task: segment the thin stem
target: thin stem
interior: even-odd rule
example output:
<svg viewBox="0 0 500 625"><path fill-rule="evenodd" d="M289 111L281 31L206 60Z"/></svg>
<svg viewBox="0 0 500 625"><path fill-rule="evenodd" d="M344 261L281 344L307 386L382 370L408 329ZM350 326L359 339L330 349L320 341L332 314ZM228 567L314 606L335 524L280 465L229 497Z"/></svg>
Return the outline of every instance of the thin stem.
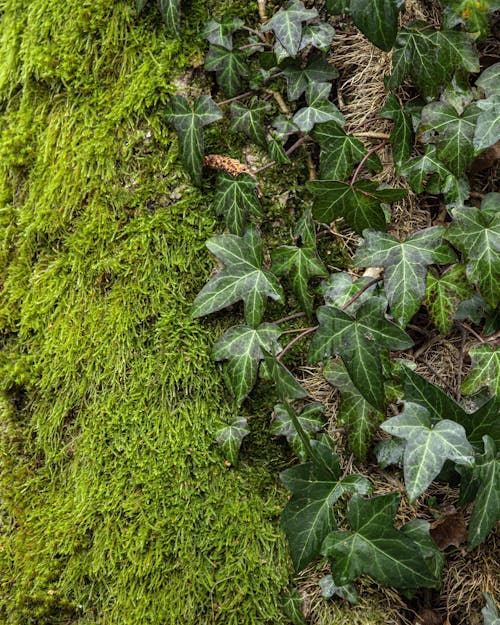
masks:
<svg viewBox="0 0 500 625"><path fill-rule="evenodd" d="M274 47L270 44L263 42L254 42L239 47L238 50L241 51L252 48L253 47L260 47L262 46L270 48Z"/></svg>
<svg viewBox="0 0 500 625"><path fill-rule="evenodd" d="M382 276L377 278L375 278L368 283L359 290L342 308L342 310L345 310L350 306L368 289L375 284L383 280Z"/></svg>
<svg viewBox="0 0 500 625"><path fill-rule="evenodd" d="M303 328L294 328L282 331L280 335L291 334L305 331L306 330L310 328L305 328L301 327Z"/></svg>
<svg viewBox="0 0 500 625"><path fill-rule="evenodd" d="M277 320L271 323L276 325L282 323L306 316L304 312L299 312Z"/></svg>
<svg viewBox="0 0 500 625"><path fill-rule="evenodd" d="M482 343L486 342L476 331L465 323L461 321L457 323L459 323L460 327L461 326L471 333L476 339Z"/></svg>
<svg viewBox="0 0 500 625"><path fill-rule="evenodd" d="M256 93L256 90L251 90L239 95L238 95L234 97L217 103L219 107L220 106L223 106L233 102L236 101L243 99L252 95Z"/></svg>
<svg viewBox="0 0 500 625"><path fill-rule="evenodd" d="M390 134L386 133L378 132L367 131L365 132L356 132L352 133L352 136L359 137L372 138L383 139L387 140L390 138Z"/></svg>
<svg viewBox="0 0 500 625"><path fill-rule="evenodd" d="M384 141L368 151L359 164L353 175L351 182L352 186L355 182L359 173L367 160L371 155L383 147L387 144L387 140Z"/></svg>
<svg viewBox="0 0 500 625"><path fill-rule="evenodd" d="M291 154L307 140L311 139L308 135L304 135L297 140L292 146L285 151L285 153L288 157ZM272 167L277 164L277 161L272 161L253 172L255 176L256 175Z"/></svg>
<svg viewBox="0 0 500 625"><path fill-rule="evenodd" d="M293 407L287 402L283 402L295 428L297 433L303 444L308 454L311 459L315 459L315 455L309 438L307 434L304 430L297 416Z"/></svg>
<svg viewBox="0 0 500 625"><path fill-rule="evenodd" d="M280 361L283 357L296 343L309 334L315 331L319 328L319 325L315 325L317 326L310 327L306 329L300 334L293 339L281 352L277 357L277 360Z"/></svg>

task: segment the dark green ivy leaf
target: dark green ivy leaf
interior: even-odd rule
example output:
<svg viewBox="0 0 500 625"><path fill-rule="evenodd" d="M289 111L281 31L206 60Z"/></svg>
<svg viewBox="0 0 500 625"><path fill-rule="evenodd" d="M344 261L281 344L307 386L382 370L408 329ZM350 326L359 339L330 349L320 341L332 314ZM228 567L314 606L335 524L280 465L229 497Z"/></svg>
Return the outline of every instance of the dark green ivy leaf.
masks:
<svg viewBox="0 0 500 625"><path fill-rule="evenodd" d="M412 346L413 342L405 332L385 317L386 302L382 298L372 297L359 308L355 319L339 309L327 306L320 307L317 312L319 327L314 336L308 355L308 362L314 363L334 355L340 355L353 383L371 405L378 409L383 410L385 406L384 393L384 380L381 359L381 351L385 349L402 350Z"/></svg>
<svg viewBox="0 0 500 625"><path fill-rule="evenodd" d="M391 50L395 42L398 31L398 16L402 3L397 0L351 0L350 5L350 13L353 20L356 25L361 31L374 45L387 52Z"/></svg>
<svg viewBox="0 0 500 625"><path fill-rule="evenodd" d="M467 276L470 281L477 284L482 295L492 307L496 307L500 300L500 291L498 287L500 279L500 212L493 210L487 210L470 207L454 208L453 215L453 220L444 237L463 253L467 262Z"/></svg>
<svg viewBox="0 0 500 625"><path fill-rule="evenodd" d="M225 16L220 22L214 19L209 20L204 26L200 33L200 36L211 44L222 47L228 50L232 50L233 47L232 34L237 30L244 26L244 22L240 18L232 16Z"/></svg>
<svg viewBox="0 0 500 625"><path fill-rule="evenodd" d="M426 291L424 303L432 320L441 333L445 335L449 333L453 325L454 317L461 300L465 300L473 296L473 291L467 282L465 266L458 264L451 267L447 272L440 276L432 269L427 273Z"/></svg>
<svg viewBox="0 0 500 625"><path fill-rule="evenodd" d="M241 173L237 177L225 172L220 172L217 177L215 193L215 208L218 215L224 215L228 229L233 233L239 236L243 236L248 215L251 214L261 217L264 215L256 192L257 182L253 177L245 173Z"/></svg>
<svg viewBox="0 0 500 625"><path fill-rule="evenodd" d="M469 353L471 360L471 369L462 384L462 393L465 395L472 395L476 393L486 386L490 390L491 394L500 397L500 350L489 344L483 343L470 349Z"/></svg>
<svg viewBox="0 0 500 625"><path fill-rule="evenodd" d="M262 269L263 254L261 237L254 227L248 229L242 238L232 234L213 237L206 243L207 247L224 265L223 269L218 272L203 288L194 301L191 314L194 318L216 312L241 300L244 302L246 323L251 326L257 326L262 318L268 297L283 302L283 291L276 277L271 273Z"/></svg>
<svg viewBox="0 0 500 625"><path fill-rule="evenodd" d="M438 157L457 178L462 175L474 157L474 148L473 141L477 120L480 112L476 104L468 106L460 116L455 108L444 102L433 102L422 109L421 125L419 129L419 134L431 132L438 134L436 145Z"/></svg>
<svg viewBox="0 0 500 625"><path fill-rule="evenodd" d="M157 0L158 6L164 23L171 34L178 35L180 30L181 0Z"/></svg>
<svg viewBox="0 0 500 625"><path fill-rule="evenodd" d="M379 183L375 181L361 180L351 184L334 180L319 180L307 182L306 187L316 198L313 208L313 216L319 221L329 224L337 218L342 217L357 233L361 233L365 228L372 228L385 231L386 224L385 215L380 203L391 203L406 196L408 192L404 189L378 189Z"/></svg>
<svg viewBox="0 0 500 625"><path fill-rule="evenodd" d="M484 455L477 457L472 476L480 480L480 485L471 517L468 530L468 547L470 551L484 541L489 533L500 519L500 456L497 452L495 443L491 437L486 435L483 439L484 447Z"/></svg>
<svg viewBox="0 0 500 625"><path fill-rule="evenodd" d="M280 523L287 536L295 570L300 571L310 562L319 555L322 543L327 534L337 527L333 512L333 505L345 492L370 493L370 482L362 476L352 475L342 479L338 456L323 444L324 464L330 467L329 471L312 462L297 465L281 473L280 478L286 488L292 492L292 497L282 513Z"/></svg>
<svg viewBox="0 0 500 625"><path fill-rule="evenodd" d="M231 130L236 133L242 132L251 139L255 143L264 147L266 146L266 135L264 123L264 117L267 109L265 105L255 102L251 103L248 107L238 102L235 102L230 105L231 125Z"/></svg>
<svg viewBox="0 0 500 625"><path fill-rule="evenodd" d="M405 401L404 413L389 419L381 425L381 429L398 438L406 441L403 461L405 486L411 503L427 489L430 484L438 475L447 459L459 464L469 466L473 465L473 448L467 440L465 429L457 423L449 419L442 419L433 425L428 409L418 404Z"/></svg>
<svg viewBox="0 0 500 625"><path fill-rule="evenodd" d="M315 9L306 9L303 3L298 0L293 0L287 4L287 8L280 8L261 28L261 32L273 31L278 41L284 49L288 56L295 57L298 53L302 37L302 23L319 15Z"/></svg>
<svg viewBox="0 0 500 625"><path fill-rule="evenodd" d="M346 429L349 447L358 460L364 461L375 431L384 418L384 414L368 403L361 393L352 382L343 364L330 360L323 370L323 375L328 382L341 391L340 411L337 417L338 424Z"/></svg>
<svg viewBox="0 0 500 625"><path fill-rule="evenodd" d="M264 357L261 347L272 352L279 348L277 340L281 332L276 325L264 323L255 328L244 325L234 326L228 329L213 347L212 354L215 361L228 360L224 368L224 377L227 385L232 392L238 404L242 403L253 387L257 379L259 364Z"/></svg>
<svg viewBox="0 0 500 625"><path fill-rule="evenodd" d="M290 414L290 406L282 404L276 404L273 411L274 417L270 430L270 433L275 436L285 436L294 453L301 462L305 462L307 455L307 451L296 429ZM304 432L309 436L319 432L324 426L323 405L318 403L312 403L306 405L300 414L297 418Z"/></svg>
<svg viewBox="0 0 500 625"><path fill-rule="evenodd" d="M289 164L291 161L287 155L284 149L283 144L276 136L272 136L268 142L268 151L270 156L272 160L278 164Z"/></svg>
<svg viewBox="0 0 500 625"><path fill-rule="evenodd" d="M282 363L278 360L274 354L263 349L265 363L269 376L276 386L278 396L282 402L287 402L290 400L305 398L308 394L296 379Z"/></svg>
<svg viewBox="0 0 500 625"><path fill-rule="evenodd" d="M324 54L317 53L311 56L304 67L297 61L289 61L283 69L283 73L287 82L287 91L288 99L293 101L299 98L306 90L311 83L325 83L338 77L338 72L335 67L329 64Z"/></svg>
<svg viewBox="0 0 500 625"><path fill-rule="evenodd" d="M216 433L216 442L220 445L228 461L234 465L237 463L238 454L243 438L249 434L250 432L247 426L247 419L243 417L236 417L231 425L228 425L220 429Z"/></svg>
<svg viewBox="0 0 500 625"><path fill-rule="evenodd" d="M332 573L336 584L343 585L351 582L361 574L366 574L385 586L405 588L438 587L444 558L429 535L429 523L419 520L413 521L399 530L395 529L393 524L400 500L400 496L397 492L367 499L355 494L348 504L348 521L353 531L335 531L328 535L322 546L322 554L333 559Z"/></svg>
<svg viewBox="0 0 500 625"><path fill-rule="evenodd" d="M217 83L226 95L231 98L239 94L242 88L242 77L248 76L248 67L243 52L230 50L220 46L211 45L208 53L205 59L205 70L216 72L216 77Z"/></svg>
<svg viewBox="0 0 500 625"><path fill-rule="evenodd" d="M291 620L292 625L306 625L302 610L302 600L297 590L294 589L283 597L282 602L283 613Z"/></svg>
<svg viewBox="0 0 500 625"><path fill-rule="evenodd" d="M393 94L389 94L383 107L380 112L381 116L394 122L394 127L390 137L390 141L393 147L394 164L399 168L409 159L414 138L410 115L401 107L397 98Z"/></svg>
<svg viewBox="0 0 500 625"><path fill-rule="evenodd" d="M204 95L196 98L192 111L185 96L172 96L166 110L166 120L173 125L179 135L179 147L183 163L195 183L200 184L204 157L203 136L203 127L221 118L222 114L221 110L209 96Z"/></svg>
<svg viewBox="0 0 500 625"><path fill-rule="evenodd" d="M306 133L310 131L316 124L329 121L334 121L340 124L344 124L344 117L333 103L328 100L332 85L329 83L309 83L306 89L306 99L308 106L301 109L294 114L292 121L302 132Z"/></svg>
<svg viewBox="0 0 500 625"><path fill-rule="evenodd" d="M427 266L436 262L435 253L439 248L444 231L443 227L433 227L411 234L402 244L392 235L372 230L364 230L364 240L358 249L355 258L356 265L361 267L378 266L384 267L384 284L391 311L398 324L405 326L418 310L425 294Z"/></svg>
<svg viewBox="0 0 500 625"><path fill-rule="evenodd" d="M400 166L399 173L407 177L410 185L416 193L422 193L424 188L424 183L429 174L436 174L440 181L444 181L449 175L451 175L449 171L438 158L435 145L430 144L425 147L424 154L408 160Z"/></svg>

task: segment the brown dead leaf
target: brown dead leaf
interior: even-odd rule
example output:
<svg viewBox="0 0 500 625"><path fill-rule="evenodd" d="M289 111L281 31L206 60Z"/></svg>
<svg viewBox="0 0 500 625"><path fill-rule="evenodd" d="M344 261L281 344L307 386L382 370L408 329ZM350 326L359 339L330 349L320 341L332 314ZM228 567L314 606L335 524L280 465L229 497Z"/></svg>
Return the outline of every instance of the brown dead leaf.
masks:
<svg viewBox="0 0 500 625"><path fill-rule="evenodd" d="M476 158L473 162L470 168L471 173L477 173L489 168L493 167L500 158L500 141L490 147Z"/></svg>
<svg viewBox="0 0 500 625"><path fill-rule="evenodd" d="M430 534L436 544L441 551L452 545L458 548L467 538L467 527L462 511L456 511L443 514L440 518L431 524Z"/></svg>

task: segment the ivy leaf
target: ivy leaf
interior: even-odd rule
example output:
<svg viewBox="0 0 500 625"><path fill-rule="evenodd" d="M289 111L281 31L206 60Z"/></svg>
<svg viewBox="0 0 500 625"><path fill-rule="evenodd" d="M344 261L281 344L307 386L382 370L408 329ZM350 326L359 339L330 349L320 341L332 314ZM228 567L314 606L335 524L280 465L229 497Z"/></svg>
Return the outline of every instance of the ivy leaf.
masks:
<svg viewBox="0 0 500 625"><path fill-rule="evenodd" d="M374 228L380 230L385 230L386 225L385 214L380 203L391 203L405 197L408 192L404 189L378 189L379 183L374 181L361 180L351 184L334 180L319 180L307 182L306 187L316 198L313 208L313 216L319 221L330 224L335 218L343 217L350 227L359 234L366 228Z"/></svg>
<svg viewBox="0 0 500 625"><path fill-rule="evenodd" d="M257 326L262 318L267 298L282 301L284 297L282 288L275 276L271 273L261 269L263 259L262 242L257 230L253 227L248 229L242 238L232 234L213 237L206 243L208 250L224 263L224 268L217 273L203 288L195 299L191 313L193 318L216 312L241 300L244 302L246 323L251 326Z"/></svg>
<svg viewBox="0 0 500 625"><path fill-rule="evenodd" d="M444 417L456 422L465 428L469 442L477 448L482 448L482 437L487 434L491 436L496 444L500 445L500 421L498 417L498 400L494 397L488 401L472 413L468 413L442 390L425 379L407 367L402 367L405 397L408 402L416 403L427 409L431 419L431 423L437 423Z"/></svg>
<svg viewBox="0 0 500 625"><path fill-rule="evenodd" d="M340 124L344 124L344 118L336 106L328 100L332 85L329 83L310 83L306 89L306 98L308 106L297 111L292 118L293 123L303 132L307 133L313 128L315 124L330 121L335 121Z"/></svg>
<svg viewBox="0 0 500 625"><path fill-rule="evenodd" d="M232 16L225 16L221 22L214 19L209 20L204 26L200 33L200 36L211 44L230 50L233 48L232 34L237 30L244 26L244 22L240 18Z"/></svg>
<svg viewBox="0 0 500 625"><path fill-rule="evenodd" d="M338 77L338 72L335 67L329 64L324 54L315 53L308 61L304 68L296 61L289 61L283 70L287 83L287 91L288 99L292 101L297 100L306 90L310 84L319 83L325 83Z"/></svg>
<svg viewBox="0 0 500 625"><path fill-rule="evenodd" d="M479 391L483 387L487 386L492 394L500 397L500 352L491 345L487 344L482 344L472 348L469 353L472 361L472 366L469 373L462 383L462 393L465 395L472 395Z"/></svg>
<svg viewBox="0 0 500 625"><path fill-rule="evenodd" d="M466 437L465 429L457 423L448 419L443 419L433 425L430 416L426 408L415 403L406 402L404 412L398 416L389 419L381 425L381 429L398 438L406 441L403 461L405 486L411 503L424 492L441 470L447 459L463 465L473 465L473 449Z"/></svg>
<svg viewBox="0 0 500 625"><path fill-rule="evenodd" d="M370 482L362 476L352 475L342 479L338 456L324 444L322 448L325 465L329 466L329 471L312 462L297 465L281 473L280 478L285 487L293 494L281 516L280 523L287 537L295 570L300 571L319 554L324 539L336 526L332 505L346 492L366 493L370 491Z"/></svg>
<svg viewBox="0 0 500 625"><path fill-rule="evenodd" d="M300 44L300 51L310 45L324 52L328 51L331 45L335 32L334 28L329 24L325 22L315 22L304 27L302 33L302 38Z"/></svg>
<svg viewBox="0 0 500 625"><path fill-rule="evenodd" d="M302 600L297 590L294 589L282 598L282 606L284 614L288 617L293 625L306 625L302 610Z"/></svg>
<svg viewBox="0 0 500 625"><path fill-rule="evenodd" d="M314 9L306 9L303 3L298 0L293 0L287 4L287 8L282 8L276 13L260 28L261 32L273 31L277 39L286 52L288 56L295 57L298 53L302 37L302 22L317 17L319 13Z"/></svg>
<svg viewBox="0 0 500 625"><path fill-rule="evenodd" d="M255 328L244 325L234 326L228 329L213 347L212 354L215 361L228 360L224 370L224 376L227 385L234 395L238 404L241 404L256 383L260 361L264 358L261 348L271 351L279 347L277 340L280 334L279 328L272 324L264 323Z"/></svg>
<svg viewBox="0 0 500 625"><path fill-rule="evenodd" d="M268 143L268 151L270 156L272 160L279 164L289 164L291 161L287 155L284 149L282 142L274 136L272 136Z"/></svg>
<svg viewBox="0 0 500 625"><path fill-rule="evenodd" d="M351 0L350 5L350 14L355 24L370 41L379 48L387 52L391 50L395 42L398 31L398 16L401 3L396 0Z"/></svg>
<svg viewBox="0 0 500 625"><path fill-rule="evenodd" d="M465 24L465 30L473 35L473 38L480 41L487 37L489 30L489 22L488 15L493 7L492 3L487 0L483 0L479 3L474 0L451 0L445 7L444 18L444 24L446 28L452 28L458 24Z"/></svg>
<svg viewBox="0 0 500 625"><path fill-rule="evenodd" d="M266 368L270 377L275 384L278 396L282 402L287 402L290 400L305 398L308 394L296 379L280 361L270 352L263 350L264 357Z"/></svg>
<svg viewBox="0 0 500 625"><path fill-rule="evenodd" d="M248 214L252 214L259 217L263 217L263 212L256 192L257 182L253 177L246 173L242 173L237 176L233 176L225 172L220 172L217 177L215 193L215 208L218 214L224 216L228 229L233 233L243 237Z"/></svg>
<svg viewBox="0 0 500 625"><path fill-rule="evenodd" d="M321 150L320 155L320 178L325 179L341 181L346 179L352 172L353 166L364 158L366 151L362 142L354 136L347 135L337 123L331 121L316 125L312 131L311 135L320 145ZM367 158L366 165L377 172L382 167L378 158L374 153L373 158Z"/></svg>
<svg viewBox="0 0 500 625"><path fill-rule="evenodd" d="M289 406L282 404L277 404L274 408L274 420L270 429L270 433L275 436L285 436L293 451L300 461L304 462L307 456L307 451L290 416ZM309 435L319 432L324 426L323 409L323 405L318 403L312 403L305 406L300 414L297 418L304 432Z"/></svg>
<svg viewBox="0 0 500 625"><path fill-rule="evenodd" d="M329 599L335 595L350 602L350 603L354 605L358 603L359 599L357 591L353 584L349 584L342 586L335 585L332 575L327 575L320 579L318 583L321 589L322 597Z"/></svg>
<svg viewBox="0 0 500 625"><path fill-rule="evenodd" d="M340 362L329 361L323 370L323 374L326 380L341 391L340 411L337 417L338 424L346 429L349 448L355 455L357 459L362 461L366 459L367 451L378 425L383 421L385 415L368 403L360 392L352 382L344 366Z"/></svg>
<svg viewBox="0 0 500 625"><path fill-rule="evenodd" d="M376 288L375 284L371 287L365 288L372 280L370 276L361 277L354 281L351 275L345 272L336 272L321 283L321 293L323 294L325 302L328 306L342 308L361 290L366 289L356 300L349 305L349 312L353 313L357 311L361 305L373 295Z"/></svg>
<svg viewBox="0 0 500 625"><path fill-rule="evenodd" d="M449 171L438 158L435 145L430 144L425 147L424 154L408 160L400 166L399 173L407 177L410 185L416 193L422 193L424 188L424 182L428 175L434 173L439 177L439 180L444 180L450 175Z"/></svg>
<svg viewBox="0 0 500 625"><path fill-rule="evenodd" d="M355 320L340 309L327 306L320 307L317 312L319 327L313 338L308 356L308 362L314 363L334 355L340 355L353 383L371 405L380 410L384 410L384 381L380 353L382 349L392 349L399 350L408 348L414 343L408 335L385 317L386 302L382 298L374 297L364 303L357 312Z"/></svg>
<svg viewBox="0 0 500 625"><path fill-rule="evenodd" d="M313 297L308 289L308 283L310 279L316 276L322 276L327 275L328 271L319 257L314 244L303 245L303 247L291 246L281 246L271 251L271 271L278 276L289 275L293 292L297 298L303 311L310 317L312 313L313 303Z"/></svg>
<svg viewBox="0 0 500 625"><path fill-rule="evenodd" d="M158 6L164 23L171 34L178 35L180 30L181 0L157 0Z"/></svg>
<svg viewBox="0 0 500 625"><path fill-rule="evenodd" d="M247 426L247 419L243 417L236 417L232 424L219 429L216 433L216 441L221 447L224 454L229 462L234 465L237 463L238 454L243 438L248 435L250 431Z"/></svg>
<svg viewBox="0 0 500 625"><path fill-rule="evenodd" d="M230 50L221 46L211 45L208 53L205 59L205 70L216 72L216 79L217 83L228 97L232 98L242 91L242 77L248 75L248 66L245 61L245 56L243 52Z"/></svg>
<svg viewBox="0 0 500 625"><path fill-rule="evenodd" d="M473 292L468 284L464 265L458 264L453 266L440 277L432 268L427 275L426 289L424 303L432 320L443 336L448 334L452 328L454 316L458 308L460 301L472 297Z"/></svg>
<svg viewBox="0 0 500 625"><path fill-rule="evenodd" d="M486 601L486 605L482 608L481 612L483 616L483 625L500 625L500 616L498 612L498 609L494 602L493 598L487 593L483 592L483 595Z"/></svg>
<svg viewBox="0 0 500 625"><path fill-rule="evenodd" d="M394 518L400 502L400 494L392 493L367 499L357 495L352 496L348 506L348 520L353 531L335 531L328 535L322 546L322 554L333 559L332 571L335 584L346 585L363 573L368 575L383 585L400 588L438 587L443 558L429 535L429 524L424 521L413 521L397 531L394 527Z"/></svg>
<svg viewBox="0 0 500 625"><path fill-rule="evenodd" d="M411 234L402 244L393 236L385 233L372 230L364 230L364 240L358 249L355 258L356 265L361 267L378 266L384 267L384 284L392 315L400 325L405 326L418 310L425 294L427 266L435 262L435 252L439 249L444 229L440 227L433 227Z"/></svg>
<svg viewBox="0 0 500 625"><path fill-rule="evenodd" d="M266 106L262 104L253 103L248 107L238 102L235 102L230 105L230 113L232 121L231 126L231 130L236 133L242 132L251 139L255 143L264 147L266 146L266 135L264 123L264 116L266 112Z"/></svg>
<svg viewBox="0 0 500 625"><path fill-rule="evenodd" d="M385 118L394 121L394 127L390 137L390 141L393 147L394 162L399 169L409 159L414 138L410 115L401 107L397 98L393 94L389 94L384 105L379 114ZM372 0L376 3L378 0Z"/></svg>
<svg viewBox="0 0 500 625"><path fill-rule="evenodd" d="M480 480L481 484L479 488L469 524L468 533L468 549L472 550L484 541L489 533L500 519L500 456L497 452L495 444L491 437L484 435L484 455L477 457L472 476Z"/></svg>
<svg viewBox="0 0 500 625"><path fill-rule="evenodd" d="M467 261L467 276L470 281L477 284L482 295L492 307L496 307L500 299L500 293L498 287L500 276L500 213L471 207L454 208L453 215L453 221L444 236L448 240L463 253Z"/></svg>
<svg viewBox="0 0 500 625"><path fill-rule="evenodd" d="M476 85L482 89L487 97L498 95L500 95L500 62L498 62L485 69L476 81Z"/></svg>
<svg viewBox="0 0 500 625"><path fill-rule="evenodd" d="M454 107L444 102L433 102L422 109L421 125L419 129L420 134L430 131L437 132L438 136L436 144L438 157L457 178L462 175L474 157L474 148L473 141L479 110L475 104L468 106L460 116Z"/></svg>
<svg viewBox="0 0 500 625"><path fill-rule="evenodd" d="M473 140L473 145L476 150L483 150L493 145L500 140L500 95L494 95L485 100L479 100L476 104L481 111L478 117Z"/></svg>
<svg viewBox="0 0 500 625"><path fill-rule="evenodd" d="M179 146L182 160L185 167L190 174L195 184L200 184L204 153L203 140L203 127L221 118L222 114L221 110L209 96L204 95L196 98L192 111L185 96L172 96L166 110L166 121L173 125L179 136Z"/></svg>
<svg viewBox="0 0 500 625"><path fill-rule="evenodd" d="M405 446L405 441L395 438L381 440L376 446L374 450L377 459L377 463L382 470L389 466L396 465L402 468L403 462L403 457Z"/></svg>

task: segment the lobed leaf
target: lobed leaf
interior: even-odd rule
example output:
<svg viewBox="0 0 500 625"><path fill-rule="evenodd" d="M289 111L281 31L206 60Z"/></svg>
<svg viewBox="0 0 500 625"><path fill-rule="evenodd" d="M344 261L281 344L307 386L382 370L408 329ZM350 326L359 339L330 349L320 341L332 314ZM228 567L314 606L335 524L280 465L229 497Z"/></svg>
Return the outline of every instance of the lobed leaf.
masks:
<svg viewBox="0 0 500 625"><path fill-rule="evenodd" d="M309 83L306 89L306 99L308 106L300 109L293 116L292 121L302 132L306 133L310 131L316 124L330 121L334 121L340 124L344 124L344 118L336 106L328 100L331 89L331 84L327 83Z"/></svg>
<svg viewBox="0 0 500 625"><path fill-rule="evenodd" d="M465 266L461 264L458 264L453 266L440 277L432 268L427 274L426 289L424 303L433 322L442 334L445 335L449 333L452 327L455 314L461 301L472 297L473 291L467 282Z"/></svg>
<svg viewBox="0 0 500 625"><path fill-rule="evenodd" d="M338 72L335 67L329 64L324 54L316 53L311 56L304 67L297 61L288 61L283 70L287 83L287 91L288 99L292 101L297 100L307 89L309 85L316 83L326 83L338 77Z"/></svg>
<svg viewBox="0 0 500 625"><path fill-rule="evenodd" d="M230 232L242 237L244 233L248 215L252 214L259 217L263 217L263 212L256 192L257 186L257 182L253 177L248 174L244 173L234 176L225 172L220 172L217 177L214 202L217 214L224 216L228 228Z"/></svg>
<svg viewBox="0 0 500 625"><path fill-rule="evenodd" d="M302 23L319 15L315 9L306 9L303 3L299 0L293 0L287 4L287 8L280 8L265 24L261 26L261 32L273 31L276 37L288 56L295 57L299 50L302 37Z"/></svg>
<svg viewBox="0 0 500 625"><path fill-rule="evenodd" d="M472 364L471 369L462 384L462 393L465 395L472 395L478 392L486 386L492 394L500 397L500 352L492 345L486 344L482 344L471 348L469 353L471 358Z"/></svg>
<svg viewBox="0 0 500 625"><path fill-rule="evenodd" d="M234 465L237 463L239 449L240 449L243 438L249 434L250 432L247 426L247 419L243 417L236 417L231 425L228 425L220 429L216 433L216 441L221 447L223 452L230 463Z"/></svg>
<svg viewBox="0 0 500 625"><path fill-rule="evenodd" d="M276 404L273 411L274 417L270 430L270 433L275 436L285 436L293 451L300 461L303 462L307 459L307 450L305 447L290 415L290 406L282 404ZM304 432L309 436L321 430L324 426L323 412L324 408L322 404L316 403L312 403L306 405L300 414L296 416Z"/></svg>
<svg viewBox="0 0 500 625"><path fill-rule="evenodd" d="M248 107L238 102L235 102L230 105L231 125L231 130L236 133L242 132L255 143L264 147L266 146L266 135L264 123L264 116L266 112L266 106L255 102L251 103Z"/></svg>
<svg viewBox="0 0 500 625"><path fill-rule="evenodd" d="M249 71L243 51L235 51L219 46L212 44L205 59L205 70L215 72L217 84L230 99L239 94L242 89L242 77L247 76Z"/></svg>

